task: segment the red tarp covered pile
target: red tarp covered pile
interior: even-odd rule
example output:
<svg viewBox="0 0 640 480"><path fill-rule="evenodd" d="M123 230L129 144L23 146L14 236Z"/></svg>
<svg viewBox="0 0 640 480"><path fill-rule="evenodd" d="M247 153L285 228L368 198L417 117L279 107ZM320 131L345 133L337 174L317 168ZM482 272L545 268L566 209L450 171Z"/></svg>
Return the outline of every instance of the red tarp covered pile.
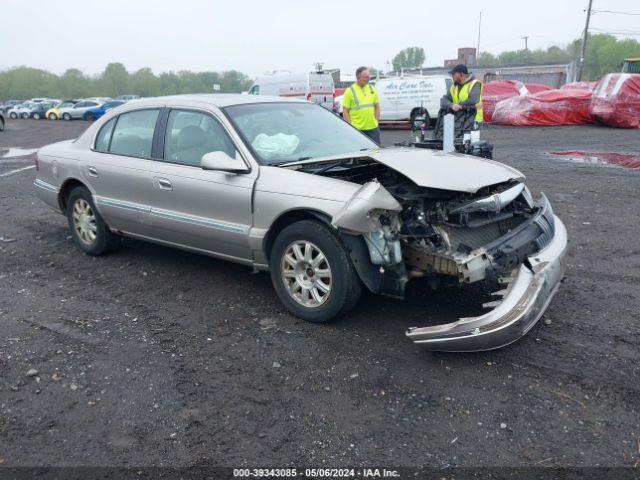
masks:
<svg viewBox="0 0 640 480"><path fill-rule="evenodd" d="M528 93L521 82L511 81L493 81L483 85L482 97L483 115L484 122L491 122L495 107L498 102L515 96Z"/></svg>
<svg viewBox="0 0 640 480"><path fill-rule="evenodd" d="M501 101L497 104L493 116L493 122L498 124L520 126L545 126L572 125L592 123L590 108L592 92L588 90L567 88L549 90L525 96L515 97Z"/></svg>
<svg viewBox="0 0 640 480"><path fill-rule="evenodd" d="M579 81L581 82L574 82L568 83L562 86L561 89L582 89L590 91L594 90L598 83L597 81L591 82L583 81Z"/></svg>
<svg viewBox="0 0 640 480"><path fill-rule="evenodd" d="M591 112L594 120L609 126L621 128L640 128L640 74L629 74L615 73L609 74L602 78L593 94L591 105Z"/></svg>
<svg viewBox="0 0 640 480"><path fill-rule="evenodd" d="M541 84L526 84L516 81L492 81L483 85L482 99L483 107L483 120L488 123L492 122L492 117L497 103L503 100L521 95L525 95L551 89L549 86Z"/></svg>

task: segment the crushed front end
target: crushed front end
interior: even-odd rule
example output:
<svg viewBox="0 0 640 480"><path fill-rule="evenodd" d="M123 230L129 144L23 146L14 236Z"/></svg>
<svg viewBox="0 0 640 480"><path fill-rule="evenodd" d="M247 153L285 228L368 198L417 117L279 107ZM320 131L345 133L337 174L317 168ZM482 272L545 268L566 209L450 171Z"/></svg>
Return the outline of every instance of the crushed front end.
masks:
<svg viewBox="0 0 640 480"><path fill-rule="evenodd" d="M564 274L567 245L566 229L543 194L536 202L521 179L516 178L483 187L473 193L420 186L400 173L367 161L354 161L333 170L330 175L361 184L361 188L340 213L333 218L332 224L341 231L345 242L350 249L356 270L369 289L373 292L403 298L405 283L414 278L426 278L435 289L440 285L465 284L496 278L503 287L492 294L496 300L483 305L491 310L482 316L465 318L443 325L410 328L405 334L415 342L436 351L473 351L494 349L510 344L525 335L540 318L554 295ZM364 241L365 248L357 249L357 240Z"/></svg>

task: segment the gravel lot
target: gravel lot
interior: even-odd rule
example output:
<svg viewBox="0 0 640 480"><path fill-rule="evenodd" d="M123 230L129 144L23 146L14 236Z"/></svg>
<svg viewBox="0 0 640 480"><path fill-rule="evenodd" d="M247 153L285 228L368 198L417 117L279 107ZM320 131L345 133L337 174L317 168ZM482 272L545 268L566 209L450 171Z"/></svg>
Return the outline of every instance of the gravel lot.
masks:
<svg viewBox="0 0 640 480"><path fill-rule="evenodd" d="M82 254L72 245L64 218L47 209L33 194L34 169L10 172L33 164L33 155L0 159L0 462L8 466L64 465L163 466L347 466L632 466L640 460L640 262L639 171L580 164L544 155L549 150L640 152L640 132L588 126L552 128L487 127L482 135L495 144L495 159L522 169L533 192L545 191L571 236L567 277L541 322L522 340L498 351L472 354L430 354L404 337L406 327L449 322L456 317L479 313L489 294L482 286L433 292L420 282L413 284L404 302L366 294L353 313L328 325L311 325L289 315L277 300L267 274L254 274L246 267L128 239L116 253L95 259ZM33 148L79 135L87 126L86 122L10 121L0 136L0 148ZM408 131L386 131L382 138L386 145L408 138Z"/></svg>

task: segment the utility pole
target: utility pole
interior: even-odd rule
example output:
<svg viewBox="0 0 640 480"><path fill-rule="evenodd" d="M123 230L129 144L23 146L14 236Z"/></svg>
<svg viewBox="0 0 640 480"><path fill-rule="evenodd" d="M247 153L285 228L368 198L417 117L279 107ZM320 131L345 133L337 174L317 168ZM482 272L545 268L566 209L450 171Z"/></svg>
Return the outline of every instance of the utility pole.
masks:
<svg viewBox="0 0 640 480"><path fill-rule="evenodd" d="M581 45L581 49L578 68L577 76L576 80L581 81L587 41L589 25L591 15L592 7L592 1L594 0L589 0L584 31Z"/></svg>
<svg viewBox="0 0 640 480"><path fill-rule="evenodd" d="M477 59L479 58L480 54L480 41L481 27L482 13L480 10L479 15L478 34L478 38L476 54L476 64L478 63Z"/></svg>
<svg viewBox="0 0 640 480"><path fill-rule="evenodd" d="M523 36L522 39L524 39L525 43L525 51L528 50L528 40L529 36Z"/></svg>

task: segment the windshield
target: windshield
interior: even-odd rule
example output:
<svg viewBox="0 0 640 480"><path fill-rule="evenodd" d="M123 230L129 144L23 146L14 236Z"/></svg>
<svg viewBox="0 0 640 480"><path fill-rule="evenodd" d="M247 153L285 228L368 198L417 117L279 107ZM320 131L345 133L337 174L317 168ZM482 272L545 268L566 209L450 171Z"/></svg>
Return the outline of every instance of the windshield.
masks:
<svg viewBox="0 0 640 480"><path fill-rule="evenodd" d="M320 157L344 154L379 148L373 141L324 108L317 105L305 103L281 103L262 103L238 105L223 108L240 134L262 164L271 165Z"/></svg>

